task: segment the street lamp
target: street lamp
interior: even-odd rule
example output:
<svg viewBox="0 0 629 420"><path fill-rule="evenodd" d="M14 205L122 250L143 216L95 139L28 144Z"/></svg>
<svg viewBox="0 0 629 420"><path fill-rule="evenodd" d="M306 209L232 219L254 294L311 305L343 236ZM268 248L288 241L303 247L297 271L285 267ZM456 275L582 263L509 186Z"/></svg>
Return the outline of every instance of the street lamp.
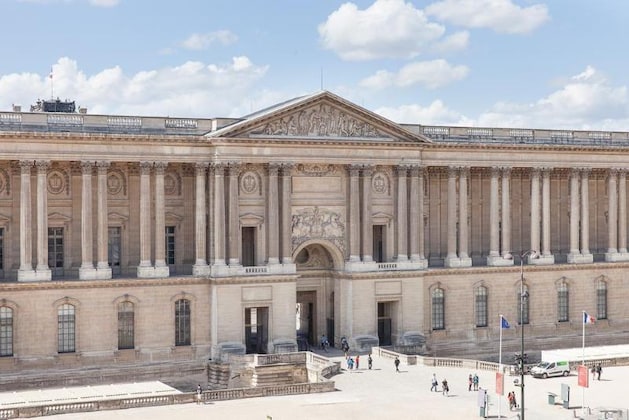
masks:
<svg viewBox="0 0 629 420"><path fill-rule="evenodd" d="M524 352L525 348L524 343L524 303L527 298L528 300L528 291L524 291L524 259L528 256L530 260L538 258L537 252L533 250L529 250L520 255L520 317L521 339L521 351L518 357L517 355L515 360L519 361L520 369L520 384L519 384L521 391L520 402L520 420L524 420L525 413L524 388L524 365L527 358Z"/></svg>

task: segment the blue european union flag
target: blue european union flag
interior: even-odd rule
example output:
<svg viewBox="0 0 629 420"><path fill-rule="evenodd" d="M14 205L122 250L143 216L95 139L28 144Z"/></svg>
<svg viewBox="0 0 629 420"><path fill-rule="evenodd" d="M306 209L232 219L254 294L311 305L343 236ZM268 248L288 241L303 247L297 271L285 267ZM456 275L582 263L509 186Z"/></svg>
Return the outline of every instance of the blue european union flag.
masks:
<svg viewBox="0 0 629 420"><path fill-rule="evenodd" d="M510 328L510 325L507 320L503 317L501 317L501 328L506 329Z"/></svg>

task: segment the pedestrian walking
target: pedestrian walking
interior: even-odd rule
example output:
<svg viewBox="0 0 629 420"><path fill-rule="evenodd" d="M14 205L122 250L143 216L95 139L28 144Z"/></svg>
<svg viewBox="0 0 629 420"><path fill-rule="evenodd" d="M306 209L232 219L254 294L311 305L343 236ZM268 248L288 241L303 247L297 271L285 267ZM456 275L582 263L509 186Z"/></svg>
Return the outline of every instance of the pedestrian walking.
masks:
<svg viewBox="0 0 629 420"><path fill-rule="evenodd" d="M478 391L479 385L479 378L477 374L475 373L473 377L473 387L475 391Z"/></svg>
<svg viewBox="0 0 629 420"><path fill-rule="evenodd" d="M598 364L597 364L596 368L597 380L601 381L600 380L600 379L602 371L602 367L600 363Z"/></svg>
<svg viewBox="0 0 629 420"><path fill-rule="evenodd" d="M470 391L472 390L473 382L473 378L472 374L469 374L468 381L468 391Z"/></svg>
<svg viewBox="0 0 629 420"><path fill-rule="evenodd" d="M360 357L358 354L355 359L355 367L358 371L359 368L359 365Z"/></svg>
<svg viewBox="0 0 629 420"><path fill-rule="evenodd" d="M442 382L442 395L448 396L449 394L449 388L448 384L447 379L444 378Z"/></svg>
<svg viewBox="0 0 629 420"><path fill-rule="evenodd" d="M196 396L197 404L201 404L202 393L202 389L200 384L198 384L196 391Z"/></svg>
<svg viewBox="0 0 629 420"><path fill-rule="evenodd" d="M354 361L350 356L347 360L348 369L351 370L353 369L354 363Z"/></svg>
<svg viewBox="0 0 629 420"><path fill-rule="evenodd" d="M329 345L329 342L326 335L324 334L323 333L320 339L320 348L327 352L327 349Z"/></svg>
<svg viewBox="0 0 629 420"><path fill-rule="evenodd" d="M371 352L368 356L368 369L371 370L372 368L373 360L371 354Z"/></svg>
<svg viewBox="0 0 629 420"><path fill-rule="evenodd" d="M398 356L396 356L394 362L395 368L397 373L401 372L399 370L400 361Z"/></svg>
<svg viewBox="0 0 629 420"><path fill-rule="evenodd" d="M438 392L438 381L435 373L433 373L433 375L431 385L431 392Z"/></svg>

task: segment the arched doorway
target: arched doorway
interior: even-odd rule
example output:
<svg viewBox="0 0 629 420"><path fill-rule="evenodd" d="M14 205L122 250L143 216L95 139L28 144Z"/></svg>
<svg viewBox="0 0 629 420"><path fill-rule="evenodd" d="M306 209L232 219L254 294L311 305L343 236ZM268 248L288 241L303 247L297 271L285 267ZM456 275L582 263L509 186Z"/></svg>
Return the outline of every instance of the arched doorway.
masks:
<svg viewBox="0 0 629 420"><path fill-rule="evenodd" d="M317 243L311 243L299 250L295 259L297 271L300 275L297 285L296 308L296 332L299 349L304 350L310 347L319 345L321 335L326 334L330 345L333 345L334 329L333 279L332 274L334 270L334 258L324 245Z"/></svg>

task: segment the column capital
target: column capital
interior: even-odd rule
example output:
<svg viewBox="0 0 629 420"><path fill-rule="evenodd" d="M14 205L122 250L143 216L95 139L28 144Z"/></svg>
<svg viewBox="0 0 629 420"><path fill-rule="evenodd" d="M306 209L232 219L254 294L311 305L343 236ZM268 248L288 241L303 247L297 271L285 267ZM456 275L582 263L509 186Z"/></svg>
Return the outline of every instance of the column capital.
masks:
<svg viewBox="0 0 629 420"><path fill-rule="evenodd" d="M574 167L569 169L571 177L572 176L578 177L580 175L581 169L582 168Z"/></svg>
<svg viewBox="0 0 629 420"><path fill-rule="evenodd" d="M151 169L153 166L153 162L142 161L139 165L140 167L140 171L141 175L146 175L150 174Z"/></svg>
<svg viewBox="0 0 629 420"><path fill-rule="evenodd" d="M21 169L21 174L30 174L32 168L34 163L32 162L34 161L27 161L21 160L20 162L19 160L20 171Z"/></svg>
<svg viewBox="0 0 629 420"><path fill-rule="evenodd" d="M510 175L512 171L512 167L506 166L500 168L503 175L504 176L510 176Z"/></svg>
<svg viewBox="0 0 629 420"><path fill-rule="evenodd" d="M371 177L373 174L375 170L375 167L372 165L363 165L362 167L362 171L363 177Z"/></svg>
<svg viewBox="0 0 629 420"><path fill-rule="evenodd" d="M347 164L347 168L351 177L355 177L359 175L359 172L362 166L358 164L349 164L348 166Z"/></svg>
<svg viewBox="0 0 629 420"><path fill-rule="evenodd" d="M411 165L401 164L395 167L398 174L398 176L406 176L407 173Z"/></svg>
<svg viewBox="0 0 629 420"><path fill-rule="evenodd" d="M96 164L97 169L99 173L106 173L106 172L111 165L111 162L107 161L97 161Z"/></svg>
<svg viewBox="0 0 629 420"><path fill-rule="evenodd" d="M168 162L164 162L158 161L160 162L155 162L154 165L156 173L157 174L163 175L165 170L168 165Z"/></svg>
<svg viewBox="0 0 629 420"><path fill-rule="evenodd" d="M500 176L501 170L503 168L496 166L492 166L490 169L491 177L494 178L494 177L496 178Z"/></svg>
<svg viewBox="0 0 629 420"><path fill-rule="evenodd" d="M235 161L229 161L227 167L229 176L238 176L241 170L242 166L243 165L239 162Z"/></svg>
<svg viewBox="0 0 629 420"><path fill-rule="evenodd" d="M468 166L462 166L458 168L459 172L462 177L469 177L470 171L471 168Z"/></svg>
<svg viewBox="0 0 629 420"><path fill-rule="evenodd" d="M448 177L456 177L459 171L459 167L455 166L448 166L447 170L448 174Z"/></svg>
<svg viewBox="0 0 629 420"><path fill-rule="evenodd" d="M277 176L281 167L281 163L277 162L271 162L267 164L269 176L270 175Z"/></svg>
<svg viewBox="0 0 629 420"><path fill-rule="evenodd" d="M35 164L36 164L37 168L39 173L47 171L49 169L51 165L51 161L49 160L37 160Z"/></svg>
<svg viewBox="0 0 629 420"><path fill-rule="evenodd" d="M532 167L530 168L529 168L531 176L535 176L539 177L540 176L542 172L542 168L540 167Z"/></svg>
<svg viewBox="0 0 629 420"><path fill-rule="evenodd" d="M410 165L410 173L412 177L418 177L423 169L424 168L420 165Z"/></svg>
<svg viewBox="0 0 629 420"><path fill-rule="evenodd" d="M207 162L196 162L194 166L195 168L195 174L198 175L204 175L206 172L209 166L209 163Z"/></svg>
<svg viewBox="0 0 629 420"><path fill-rule="evenodd" d="M94 164L94 162L90 161L81 161L80 163L81 171L83 175L91 175L93 170Z"/></svg>

